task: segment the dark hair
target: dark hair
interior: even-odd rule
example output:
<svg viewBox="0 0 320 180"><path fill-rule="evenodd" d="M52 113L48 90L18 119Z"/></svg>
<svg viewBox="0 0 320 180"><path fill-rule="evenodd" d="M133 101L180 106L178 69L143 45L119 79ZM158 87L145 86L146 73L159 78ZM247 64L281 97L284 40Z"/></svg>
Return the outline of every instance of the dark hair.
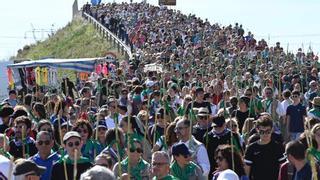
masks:
<svg viewBox="0 0 320 180"><path fill-rule="evenodd" d="M178 141L175 131L176 124L177 123L173 122L169 124L167 128L165 133L166 143L169 147L170 146L177 142L178 142Z"/></svg>
<svg viewBox="0 0 320 180"><path fill-rule="evenodd" d="M34 104L33 107L35 111L39 114L41 120L42 119L46 119L46 112L45 107L42 103L38 103L38 102Z"/></svg>
<svg viewBox="0 0 320 180"><path fill-rule="evenodd" d="M53 126L51 122L47 120L40 120L37 125L37 132L40 132L41 127L45 125L49 125L51 128L53 132Z"/></svg>
<svg viewBox="0 0 320 180"><path fill-rule="evenodd" d="M112 141L116 140L116 129L114 128L110 128L112 129L108 129L106 132L106 136L105 134L106 138L106 144L110 145ZM122 132L119 128L118 131L118 136L120 139L121 134L122 136Z"/></svg>
<svg viewBox="0 0 320 180"><path fill-rule="evenodd" d="M286 90L283 92L283 96L286 98L288 98L292 95L291 94L290 90Z"/></svg>
<svg viewBox="0 0 320 180"><path fill-rule="evenodd" d="M296 90L292 92L292 95L296 95L300 96L300 92Z"/></svg>
<svg viewBox="0 0 320 180"><path fill-rule="evenodd" d="M304 160L305 158L305 153L306 149L305 145L300 142L301 141L295 140L293 141L291 141L287 143L286 148L286 154L289 155L293 156L295 159L300 160Z"/></svg>
<svg viewBox="0 0 320 180"><path fill-rule="evenodd" d="M141 131L137 123L136 117L134 116L130 116L130 121L132 130L137 132L138 134L144 136L144 135ZM122 118L122 122L123 121L127 123L128 123L129 119L129 116L125 116Z"/></svg>
<svg viewBox="0 0 320 180"><path fill-rule="evenodd" d="M240 177L244 175L245 175L244 164L242 160L241 156L237 151L233 151L233 153L232 152L232 147L229 145L219 145L215 152L215 157L217 157L219 152L220 152L222 156L226 161L228 163L229 169L232 169L232 163L234 163L234 172ZM232 154L233 154L233 158L232 159Z"/></svg>
<svg viewBox="0 0 320 180"><path fill-rule="evenodd" d="M30 106L31 106L32 100L32 94L26 94L24 98L24 104Z"/></svg>
<svg viewBox="0 0 320 180"><path fill-rule="evenodd" d="M82 127L86 126L88 130L88 139L90 139L93 133L93 130L91 125L89 121L82 119L78 119L80 120L77 120L73 128L71 129L74 131L78 131L79 128Z"/></svg>
<svg viewBox="0 0 320 180"><path fill-rule="evenodd" d="M17 117L14 121L16 125L17 124L24 123L27 127L27 129L30 129L31 127L31 120L26 116L21 116Z"/></svg>
<svg viewBox="0 0 320 180"><path fill-rule="evenodd" d="M10 90L9 93L9 95L14 94L16 95L17 94L15 90Z"/></svg>
<svg viewBox="0 0 320 180"><path fill-rule="evenodd" d="M272 117L270 117L266 115L262 115L264 116L260 116L257 122L257 127L259 128L260 126L267 127L271 127L272 129L273 125L273 122L271 118Z"/></svg>

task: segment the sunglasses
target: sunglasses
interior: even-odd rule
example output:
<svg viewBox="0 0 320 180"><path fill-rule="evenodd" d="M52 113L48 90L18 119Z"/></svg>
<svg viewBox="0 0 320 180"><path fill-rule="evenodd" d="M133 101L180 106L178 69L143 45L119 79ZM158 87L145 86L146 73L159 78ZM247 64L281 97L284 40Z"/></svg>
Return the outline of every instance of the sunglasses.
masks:
<svg viewBox="0 0 320 180"><path fill-rule="evenodd" d="M223 161L224 157L220 156L218 156L217 155L216 160L221 161Z"/></svg>
<svg viewBox="0 0 320 180"><path fill-rule="evenodd" d="M245 96L251 96L253 94L245 94Z"/></svg>
<svg viewBox="0 0 320 180"><path fill-rule="evenodd" d="M49 145L50 144L50 140L45 140L47 141L37 141L38 145L41 145L39 146L44 145Z"/></svg>
<svg viewBox="0 0 320 180"><path fill-rule="evenodd" d="M135 152L139 153L143 153L143 152L142 148L130 148L130 152L132 153Z"/></svg>
<svg viewBox="0 0 320 180"><path fill-rule="evenodd" d="M207 116L198 116L199 119L204 120L202 119L207 119Z"/></svg>
<svg viewBox="0 0 320 180"><path fill-rule="evenodd" d="M262 135L267 135L271 134L271 129L267 130L259 130L259 134Z"/></svg>
<svg viewBox="0 0 320 180"><path fill-rule="evenodd" d="M78 147L80 145L80 141L75 141L77 142L69 142L67 143L68 147L72 148L73 146Z"/></svg>
<svg viewBox="0 0 320 180"><path fill-rule="evenodd" d="M77 130L77 131L80 135L82 133L87 134L88 132L88 131L84 129L85 130Z"/></svg>
<svg viewBox="0 0 320 180"><path fill-rule="evenodd" d="M290 97L294 98L298 98L300 96L294 95Z"/></svg>

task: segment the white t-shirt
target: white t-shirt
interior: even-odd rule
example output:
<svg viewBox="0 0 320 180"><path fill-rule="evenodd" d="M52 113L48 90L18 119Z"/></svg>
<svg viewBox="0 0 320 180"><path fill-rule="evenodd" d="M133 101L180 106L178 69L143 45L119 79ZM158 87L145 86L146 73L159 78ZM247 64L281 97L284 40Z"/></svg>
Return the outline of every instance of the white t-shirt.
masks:
<svg viewBox="0 0 320 180"><path fill-rule="evenodd" d="M237 174L233 171L229 169L228 169L226 170L225 170L219 173L219 175L217 179L218 180L239 180L239 178Z"/></svg>
<svg viewBox="0 0 320 180"><path fill-rule="evenodd" d="M10 163L12 162L4 156L2 155L0 155L0 179L2 179L7 180L9 176L10 171L12 173L14 168L14 164ZM13 179L13 174L11 174L11 179Z"/></svg>

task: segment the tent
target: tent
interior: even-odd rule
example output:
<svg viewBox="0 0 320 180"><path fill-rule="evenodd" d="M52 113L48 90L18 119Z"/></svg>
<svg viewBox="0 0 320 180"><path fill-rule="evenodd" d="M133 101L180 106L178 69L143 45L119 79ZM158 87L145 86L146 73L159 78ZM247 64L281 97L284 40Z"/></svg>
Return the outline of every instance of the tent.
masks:
<svg viewBox="0 0 320 180"><path fill-rule="evenodd" d="M82 58L80 59L50 59L26 61L20 63L12 64L7 65L8 68L15 69L31 67L48 67L66 69L73 70L79 72L93 72L95 67L95 64L101 62L112 62L116 61L114 59L98 58Z"/></svg>

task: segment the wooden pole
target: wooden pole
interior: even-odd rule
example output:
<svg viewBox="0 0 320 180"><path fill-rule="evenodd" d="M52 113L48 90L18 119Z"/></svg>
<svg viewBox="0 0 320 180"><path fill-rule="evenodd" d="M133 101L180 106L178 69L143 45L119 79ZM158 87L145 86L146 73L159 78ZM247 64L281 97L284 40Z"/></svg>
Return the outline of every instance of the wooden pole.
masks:
<svg viewBox="0 0 320 180"><path fill-rule="evenodd" d="M74 151L74 167L73 172L74 170L73 175L73 180L77 180L77 163L78 155L78 151L76 148Z"/></svg>

